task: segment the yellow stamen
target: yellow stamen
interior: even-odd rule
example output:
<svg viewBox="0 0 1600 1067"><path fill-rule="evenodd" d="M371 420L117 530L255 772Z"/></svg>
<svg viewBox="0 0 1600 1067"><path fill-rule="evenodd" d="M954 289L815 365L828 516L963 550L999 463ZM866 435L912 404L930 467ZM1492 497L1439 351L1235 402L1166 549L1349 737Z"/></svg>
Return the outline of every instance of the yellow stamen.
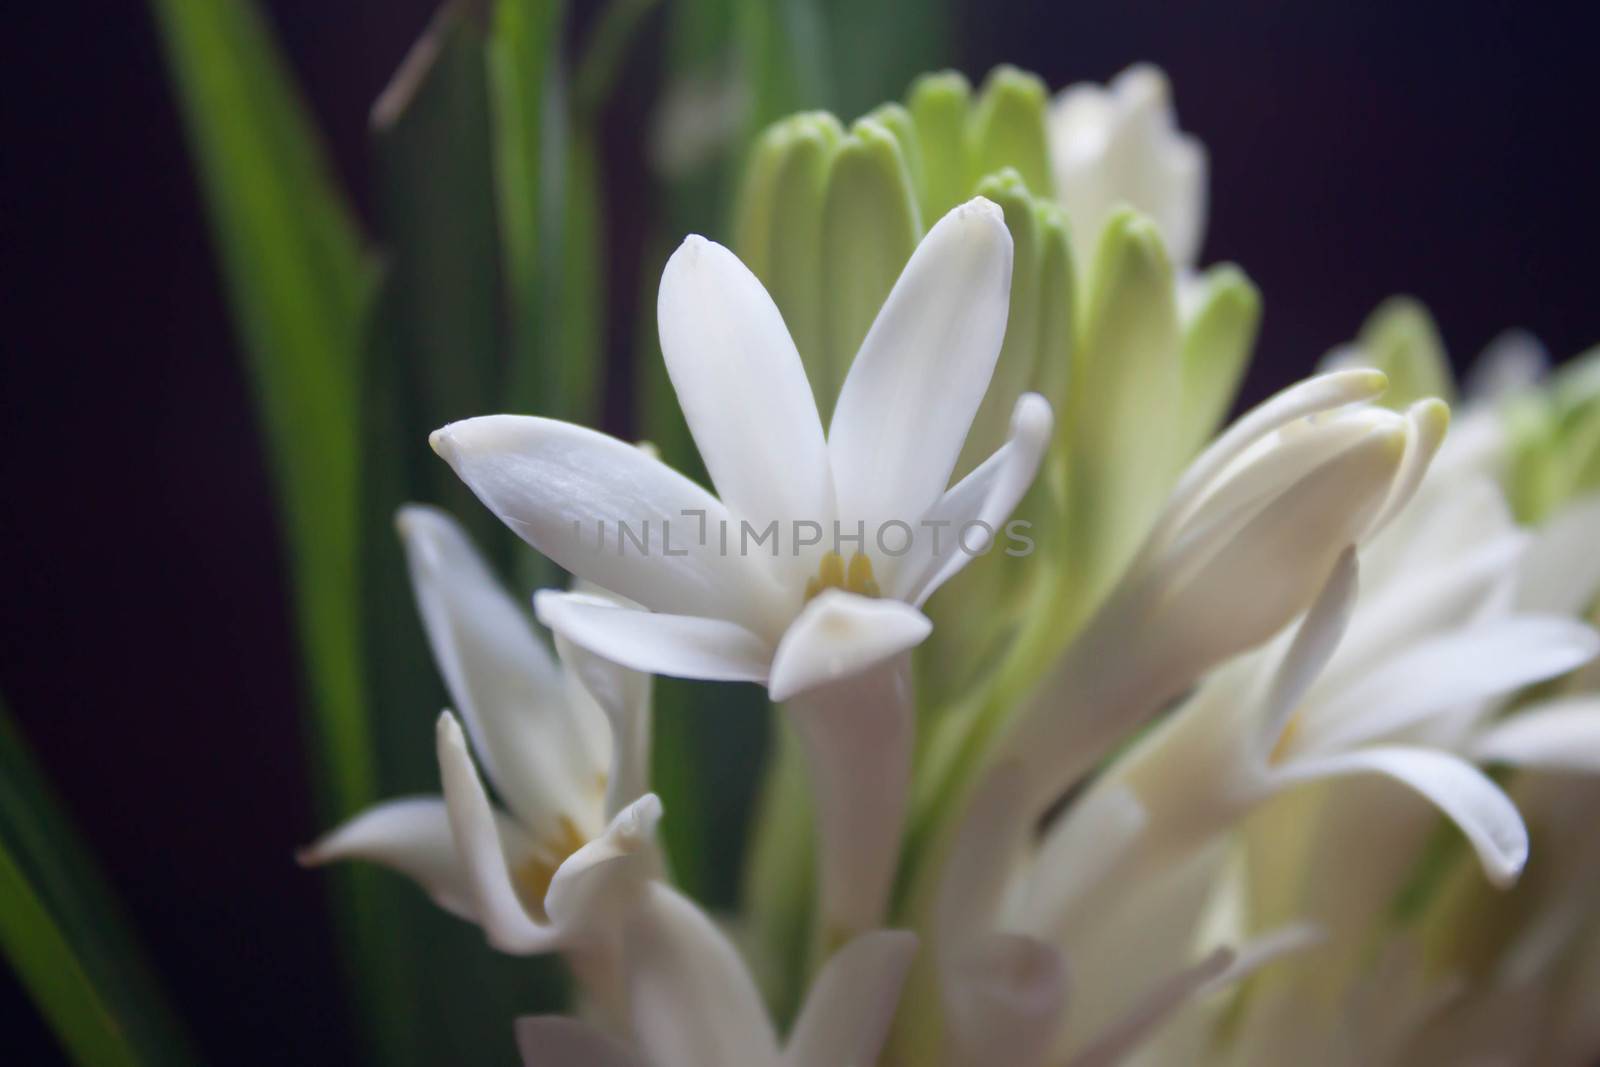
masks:
<svg viewBox="0 0 1600 1067"><path fill-rule="evenodd" d="M805 588L805 601L809 601L826 589L835 588L870 597L880 596L880 590L875 578L870 558L861 552L854 553L847 565L841 554L836 551L830 551L823 556L817 575L808 578Z"/></svg>
<svg viewBox="0 0 1600 1067"><path fill-rule="evenodd" d="M1301 731L1303 723L1302 716L1298 713L1294 713L1286 722L1269 755L1269 763L1276 765L1282 762L1296 738Z"/></svg>
<svg viewBox="0 0 1600 1067"><path fill-rule="evenodd" d="M548 921L544 906L544 901L557 870L570 856L587 843L587 839L572 819L564 815L559 818L554 838L540 842L534 856L513 871L513 881L523 906L533 915L542 921Z"/></svg>
<svg viewBox="0 0 1600 1067"><path fill-rule="evenodd" d="M854 554L849 562L845 586L849 591L864 595L877 595L876 584L870 559L863 553L858 551ZM866 592L870 586L872 593Z"/></svg>

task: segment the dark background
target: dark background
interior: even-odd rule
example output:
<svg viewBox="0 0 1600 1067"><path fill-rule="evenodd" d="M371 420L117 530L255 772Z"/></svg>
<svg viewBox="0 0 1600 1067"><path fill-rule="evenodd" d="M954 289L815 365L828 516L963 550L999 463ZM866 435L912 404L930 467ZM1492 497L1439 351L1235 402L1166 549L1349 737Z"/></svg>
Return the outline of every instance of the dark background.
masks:
<svg viewBox="0 0 1600 1067"><path fill-rule="evenodd" d="M297 670L272 506L252 408L210 256L198 195L143 5L15 4L8 12L4 68L4 356L0 363L0 566L0 689L95 849L210 1062L343 1062L351 1046L320 881L290 863L291 851L316 833L302 757ZM1001 59L1040 72L1051 85L1108 77L1136 58L1158 61L1173 78L1182 124L1210 146L1213 196L1204 261L1238 260L1262 286L1268 312L1246 395L1254 398L1301 375L1388 293L1409 290L1433 306L1458 365L1506 325L1530 327L1561 357L1600 337L1595 287L1600 231L1595 74L1588 28L1512 2L1292 4L1233 2L1204 5L971 3L958 19L955 63L975 79ZM368 105L430 15L432 0L271 0L265 3L356 204L370 217L364 130ZM645 57L606 116L614 252L639 247L652 210L636 135L648 113L656 71ZM11 978L0 976L0 1008L9 1063L54 1056ZM626 346L612 353L608 430L628 430Z"/></svg>

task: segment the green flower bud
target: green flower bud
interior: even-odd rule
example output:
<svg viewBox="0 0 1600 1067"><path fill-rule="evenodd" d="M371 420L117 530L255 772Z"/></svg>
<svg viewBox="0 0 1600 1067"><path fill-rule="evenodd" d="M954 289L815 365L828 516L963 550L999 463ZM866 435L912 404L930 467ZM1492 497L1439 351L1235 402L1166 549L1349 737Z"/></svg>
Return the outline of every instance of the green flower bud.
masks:
<svg viewBox="0 0 1600 1067"><path fill-rule="evenodd" d="M1003 444L1015 402L1031 384L1037 362L1039 261L1039 243L1033 199L1016 171L1008 168L979 182L977 193L1000 206L1013 242L1012 281L1005 337L991 382L968 436L955 474L962 477Z"/></svg>
<svg viewBox="0 0 1600 1067"><path fill-rule="evenodd" d="M819 396L825 395L821 384L831 380L827 349L827 307L824 297L821 232L825 198L832 162L845 133L834 116L819 112L795 116L783 122L781 157L773 166L766 210L751 209L750 215L758 222L765 220L764 235L753 232L746 235L754 255L745 259L747 248L742 241L738 253L759 277L781 311Z"/></svg>
<svg viewBox="0 0 1600 1067"><path fill-rule="evenodd" d="M1054 193L1045 123L1047 92L1040 78L1004 64L994 69L986 80L973 109L968 130L971 163L974 175L985 175L1006 167L1014 168L1020 175L1028 190L1038 196L1050 196Z"/></svg>
<svg viewBox="0 0 1600 1067"><path fill-rule="evenodd" d="M971 189L965 139L971 92L968 81L959 73L946 71L922 76L914 82L908 96L908 107L914 123L922 164L920 205L924 220L935 220L967 198Z"/></svg>
<svg viewBox="0 0 1600 1067"><path fill-rule="evenodd" d="M1260 293L1240 269L1228 263L1211 269L1198 279L1195 306L1184 326L1182 357L1183 402L1179 447L1185 456L1194 453L1208 440L1228 414L1255 343L1261 316Z"/></svg>
<svg viewBox="0 0 1600 1067"><path fill-rule="evenodd" d="M821 413L826 421L850 363L923 233L914 189L900 141L887 125L871 118L858 121L833 155L825 193L821 229L823 302L827 310L824 323L826 359L807 363Z"/></svg>
<svg viewBox="0 0 1600 1067"><path fill-rule="evenodd" d="M1455 394L1454 380L1445 349L1432 316L1418 300L1401 296L1387 299L1368 317L1357 340L1362 363L1383 371L1389 378L1390 386L1383 399L1384 405L1401 411L1414 401L1432 396L1451 402Z"/></svg>
<svg viewBox="0 0 1600 1067"><path fill-rule="evenodd" d="M1115 212L1102 233L1088 281L1082 332L1073 367L1069 416L1057 421L1067 427L1070 456L1068 520L1074 547L1071 556L1085 604L1092 604L1119 574L1143 536L1178 471L1183 458L1178 434L1182 397L1182 349L1173 272L1156 225L1128 208Z"/></svg>

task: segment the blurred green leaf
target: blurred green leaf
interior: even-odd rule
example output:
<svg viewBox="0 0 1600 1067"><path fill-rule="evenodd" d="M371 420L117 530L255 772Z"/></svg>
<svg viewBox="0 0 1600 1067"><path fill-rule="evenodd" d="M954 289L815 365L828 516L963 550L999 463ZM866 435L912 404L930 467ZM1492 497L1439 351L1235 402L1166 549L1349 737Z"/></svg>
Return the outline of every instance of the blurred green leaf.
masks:
<svg viewBox="0 0 1600 1067"><path fill-rule="evenodd" d="M402 385L393 395L402 405L392 436L369 445L367 482L381 475L377 468L404 460L412 474L403 488L407 499L427 499L455 512L493 556L505 561L511 540L446 465L433 456L427 444L428 432L448 422L499 410L501 357L499 249L490 140L489 76L484 32L459 2L443 6L372 108L372 138L377 167L377 199L384 240L386 298L375 307L375 321L381 320L381 342L369 346L372 363L367 377L397 379ZM374 580L402 583L404 569Z"/></svg>
<svg viewBox="0 0 1600 1067"><path fill-rule="evenodd" d="M557 54L563 5L551 0L496 0L489 28L488 43L489 100L492 119L495 186L508 325L506 393L501 399L506 410L523 412L543 409L554 389L547 364L555 355L545 346L544 329L548 304L545 282L555 268L551 262L562 184L548 173L560 159L559 145L551 143L564 127L551 112L559 104Z"/></svg>
<svg viewBox="0 0 1600 1067"><path fill-rule="evenodd" d="M377 798L376 761L363 685L360 586L360 375L363 329L374 276L357 231L271 36L254 7L242 0L153 0L153 7L198 170L235 325L246 353L276 481L294 592L294 604L308 685L313 764L321 809L330 820L356 812ZM352 985L385 1062L404 1062L405 1049L385 951L392 937L385 896L372 871L345 871L335 874L342 932L353 967Z"/></svg>
<svg viewBox="0 0 1600 1067"><path fill-rule="evenodd" d="M3 707L0 703L0 949L74 1063L86 1067L191 1063L195 1059L106 886Z"/></svg>
<svg viewBox="0 0 1600 1067"><path fill-rule="evenodd" d="M302 635L313 690L323 799L330 811L350 811L374 797L374 772L365 708L359 684L359 640L356 619L357 378L362 315L372 280L357 232L269 35L253 7L238 0L153 0L203 186L230 302L247 353L284 508Z"/></svg>

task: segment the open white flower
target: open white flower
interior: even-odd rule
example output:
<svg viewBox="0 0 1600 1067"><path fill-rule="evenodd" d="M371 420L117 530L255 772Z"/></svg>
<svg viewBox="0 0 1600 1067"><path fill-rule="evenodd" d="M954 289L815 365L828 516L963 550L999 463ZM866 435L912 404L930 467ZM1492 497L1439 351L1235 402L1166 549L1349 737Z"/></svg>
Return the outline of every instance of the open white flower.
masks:
<svg viewBox="0 0 1600 1067"><path fill-rule="evenodd" d="M446 711L436 729L444 796L407 798L380 804L328 834L300 855L306 865L355 858L380 863L414 878L442 908L482 926L492 946L515 954L569 948L628 908L641 885L660 870L653 832L661 811L658 798L645 792L649 728L649 679L566 647L559 663L535 634L530 621L496 581L458 523L437 509L409 505L397 517L422 618L437 664L505 810L492 806L456 719Z"/></svg>
<svg viewBox="0 0 1600 1067"><path fill-rule="evenodd" d="M537 598L538 616L558 633L616 663L655 674L766 683L775 701L866 670L921 642L931 626L918 607L970 557L957 538L967 528L966 548L975 549L1003 524L1031 482L1050 433L1051 412L1041 397L1026 395L1017 404L1010 440L958 485L947 484L990 378L1006 327L1012 243L999 209L981 197L951 211L919 243L850 366L826 436L799 356L775 305L757 279L725 248L695 236L685 241L664 269L657 314L666 366L718 496L622 441L580 427L542 418L501 415L464 420L435 431L432 445L496 515L553 561L643 609L601 605L583 597L547 592Z"/></svg>
<svg viewBox="0 0 1600 1067"><path fill-rule="evenodd" d="M1174 264L1185 272L1195 267L1205 224L1207 189L1207 161L1203 144L1178 129L1165 74L1153 66L1141 63L1122 72L1107 87L1083 82L1063 89L1051 105L1047 128L1056 192L1071 221L1076 263L1091 263L1101 230L1118 206L1132 206L1157 224Z"/></svg>
<svg viewBox="0 0 1600 1067"><path fill-rule="evenodd" d="M901 931L876 931L859 936L836 953L816 976L805 1004L786 1041L780 1043L756 987L733 945L693 903L664 885L656 884L623 930L621 950L627 981L633 1042L625 1043L568 1018L551 1016L520 1019L516 1031L526 1067L871 1067L876 1063L898 1003L900 989L916 947L916 937Z"/></svg>

